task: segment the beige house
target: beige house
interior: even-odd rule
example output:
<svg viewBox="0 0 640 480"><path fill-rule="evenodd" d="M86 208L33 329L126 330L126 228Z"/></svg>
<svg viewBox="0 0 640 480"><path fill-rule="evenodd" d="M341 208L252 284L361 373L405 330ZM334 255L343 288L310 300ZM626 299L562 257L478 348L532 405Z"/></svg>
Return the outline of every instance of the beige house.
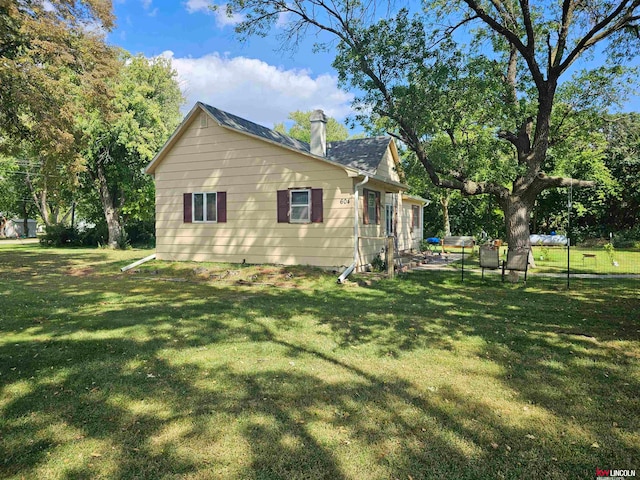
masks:
<svg viewBox="0 0 640 480"><path fill-rule="evenodd" d="M162 260L186 260L242 263L304 264L339 270L364 267L383 251L387 234L394 235L397 251L416 249L422 239L423 207L426 200L404 194L407 188L398 174L399 155L392 139L381 137L326 143L326 116L317 110L312 117L312 137L310 145L202 103L197 103L145 170L156 179L156 256Z"/></svg>

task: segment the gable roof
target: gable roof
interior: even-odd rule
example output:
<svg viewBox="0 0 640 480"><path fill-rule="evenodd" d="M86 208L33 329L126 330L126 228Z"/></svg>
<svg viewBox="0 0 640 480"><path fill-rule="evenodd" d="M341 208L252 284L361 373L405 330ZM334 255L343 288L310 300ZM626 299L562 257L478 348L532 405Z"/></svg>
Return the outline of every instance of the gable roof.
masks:
<svg viewBox="0 0 640 480"><path fill-rule="evenodd" d="M328 158L342 165L368 173L375 174L389 146L391 139L386 137L375 137L371 138L366 138L332 142L327 142L327 158Z"/></svg>
<svg viewBox="0 0 640 480"><path fill-rule="evenodd" d="M403 188L407 186L387 178L377 177L376 171L393 139L386 137L377 137L347 140L327 143L327 157L322 157L312 154L308 143L294 138L198 101L196 104L160 151L147 166L145 171L151 174L169 146L173 144L192 116L201 108L206 112L221 126L271 142L323 161L337 165L352 171L356 174L376 176L377 179Z"/></svg>
<svg viewBox="0 0 640 480"><path fill-rule="evenodd" d="M197 103L214 118L221 126L225 126L237 131L250 134L306 153L310 153L310 148L309 144L255 123L232 114L200 102Z"/></svg>

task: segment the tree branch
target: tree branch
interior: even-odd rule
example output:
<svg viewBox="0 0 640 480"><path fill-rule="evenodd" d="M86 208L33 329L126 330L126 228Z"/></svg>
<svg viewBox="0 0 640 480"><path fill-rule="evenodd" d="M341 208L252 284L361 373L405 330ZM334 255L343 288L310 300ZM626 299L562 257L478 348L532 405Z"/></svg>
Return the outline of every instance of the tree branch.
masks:
<svg viewBox="0 0 640 480"><path fill-rule="evenodd" d="M534 32L531 19L531 15L528 0L520 0L520 6L522 11L524 24L527 37L527 43L526 47L530 55L535 55L535 39Z"/></svg>
<svg viewBox="0 0 640 480"><path fill-rule="evenodd" d="M634 21L633 11L640 5L640 0L635 0L627 7L627 0L623 0L611 13L599 22L579 41L571 52L567 55L566 59L557 65L554 69L554 73L556 78L572 64L581 53L593 45L623 28L630 22ZM625 10L626 11L617 22L610 27L606 28L609 24Z"/></svg>
<svg viewBox="0 0 640 480"><path fill-rule="evenodd" d="M541 172L537 176L535 183L540 191L551 188L566 187L574 187L578 188L583 187L593 187L597 185L597 182L593 181L576 179L569 177L551 177Z"/></svg>
<svg viewBox="0 0 640 480"><path fill-rule="evenodd" d="M478 16L482 20L491 28L504 38L510 43L516 47L528 65L534 81L539 90L544 87L544 77L537 63L535 56L535 45L529 46L529 43L525 46L517 34L488 14L476 0L463 0ZM525 3L528 9L528 3Z"/></svg>

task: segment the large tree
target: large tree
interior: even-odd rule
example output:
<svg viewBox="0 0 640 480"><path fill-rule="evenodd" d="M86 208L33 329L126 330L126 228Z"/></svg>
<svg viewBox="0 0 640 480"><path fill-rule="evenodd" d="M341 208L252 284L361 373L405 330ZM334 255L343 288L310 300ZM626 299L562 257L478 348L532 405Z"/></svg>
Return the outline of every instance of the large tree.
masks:
<svg viewBox="0 0 640 480"><path fill-rule="evenodd" d="M108 103L111 96L105 79L115 73L115 53L105 42L104 33L114 25L110 0L0 0L0 151L18 160L20 168L16 178L20 180L21 201L25 202L21 209L23 216L35 206L46 225L59 223L61 210L71 205L65 201L77 184L78 176L84 165L81 152L86 145L87 138L76 120L89 110L101 108Z"/></svg>
<svg viewBox="0 0 640 480"><path fill-rule="evenodd" d="M108 94L103 80L113 72L114 54L104 41L104 32L113 26L113 17L110 0L0 0L0 151L25 152L25 141L33 156L55 162L71 162L79 160L80 133L75 127L76 117L88 107L98 107L104 104Z"/></svg>
<svg viewBox="0 0 640 480"><path fill-rule="evenodd" d="M464 195L492 194L504 212L509 248L529 247L529 221L536 198L542 191L558 187L592 186L594 182L549 174L548 159L551 149L568 134L566 128L574 114L588 110L598 113L625 95L617 81L624 78L624 61L638 54L638 22L640 0L596 1L569 0L532 2L525 0L426 0L424 13L411 13L405 9L392 12L393 3L311 0L232 0L227 8L244 13L244 21L236 27L241 36L265 34L278 24L285 44L296 44L309 33L329 34L334 41L337 54L334 64L342 82L361 92L354 105L363 121L373 118L376 125L386 122L386 127L414 152L434 186L460 191ZM487 142L486 131L494 133L488 151L494 150L489 169L481 157L463 154L472 146L464 132L479 128L485 131L476 137ZM455 154L441 162L428 155L428 144L439 134L447 134ZM578 61L598 51L609 63L591 67Z"/></svg>
<svg viewBox="0 0 640 480"><path fill-rule="evenodd" d="M114 95L107 108L96 109L83 120L84 132L90 140L89 146L84 153L86 168L84 184L86 194L100 203L108 231L108 246L115 247L124 238L123 221L126 217L137 219L154 216L154 189L152 179L142 171L144 166L150 161L180 122L181 115L179 109L184 100L169 60L160 57L152 59L123 53L120 62L119 74L110 81Z"/></svg>

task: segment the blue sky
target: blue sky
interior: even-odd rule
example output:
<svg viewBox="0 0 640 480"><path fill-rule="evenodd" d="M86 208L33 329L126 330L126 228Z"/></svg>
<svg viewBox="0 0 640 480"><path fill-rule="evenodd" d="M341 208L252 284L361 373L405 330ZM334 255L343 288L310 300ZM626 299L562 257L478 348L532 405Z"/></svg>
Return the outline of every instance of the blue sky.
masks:
<svg viewBox="0 0 640 480"><path fill-rule="evenodd" d="M237 19L209 10L208 5L214 0L114 0L114 7L117 18L117 26L109 35L109 41L135 54L141 53L148 57L163 55L170 58L179 76L180 83L187 100L183 110L188 111L196 101L201 101L269 127L285 120L290 111L321 108L329 115L341 121L349 115L353 94L338 88L336 73L331 69L332 53L312 53L313 38L295 52L278 52L277 48L279 44L275 36L264 38L255 37L242 44L233 36L233 27ZM640 110L640 101L636 95L623 110Z"/></svg>
<svg viewBox="0 0 640 480"><path fill-rule="evenodd" d="M321 108L329 115L343 121L349 113L352 95L338 88L336 76L330 66L332 59L329 53L311 53L311 43L294 52L277 52L278 43L275 38L253 38L243 44L233 37L233 20L207 9L208 0L184 0L179 2L159 0L114 0L114 7L117 18L117 26L108 36L110 43L120 46L133 53L141 53L148 57L163 55L171 58L187 100L184 110L188 111L196 101L201 101L267 126L284 121L290 111Z"/></svg>

